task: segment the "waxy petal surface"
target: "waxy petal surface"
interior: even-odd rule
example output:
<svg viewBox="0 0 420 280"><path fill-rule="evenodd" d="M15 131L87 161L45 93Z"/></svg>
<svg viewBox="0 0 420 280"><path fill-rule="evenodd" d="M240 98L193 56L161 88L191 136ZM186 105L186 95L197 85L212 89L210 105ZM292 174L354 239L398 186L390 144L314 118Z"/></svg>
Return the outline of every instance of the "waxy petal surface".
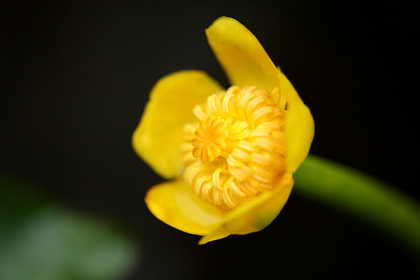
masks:
<svg viewBox="0 0 420 280"><path fill-rule="evenodd" d="M285 129L286 141L286 166L288 171L294 173L307 156L309 152L314 136L314 121L311 113L308 107L301 100L291 83L283 73L280 73L281 82L280 85L280 91L286 94L285 102L287 102Z"/></svg>
<svg viewBox="0 0 420 280"><path fill-rule="evenodd" d="M179 148L183 140L184 134L183 125L197 121L192 110L195 105L205 102L208 96L224 89L215 81L204 72L192 70L186 70L173 73L164 77L158 81L151 91L149 99L140 122L133 135L132 140L133 147L143 160L153 168L155 172L167 179L173 178L181 175L183 169L182 158Z"/></svg>
<svg viewBox="0 0 420 280"><path fill-rule="evenodd" d="M163 183L152 187L146 194L145 201L150 211L161 221L179 230L192 234L201 235L205 235L218 223L223 220L225 213L224 211L206 202L194 194L190 186L181 179Z"/></svg>
<svg viewBox="0 0 420 280"><path fill-rule="evenodd" d="M278 85L279 79L277 69L255 36L244 26L233 18L223 17L219 17L206 31L206 33L209 44L219 62L225 71L232 85L237 85L241 87L252 85L269 90L271 90Z"/></svg>

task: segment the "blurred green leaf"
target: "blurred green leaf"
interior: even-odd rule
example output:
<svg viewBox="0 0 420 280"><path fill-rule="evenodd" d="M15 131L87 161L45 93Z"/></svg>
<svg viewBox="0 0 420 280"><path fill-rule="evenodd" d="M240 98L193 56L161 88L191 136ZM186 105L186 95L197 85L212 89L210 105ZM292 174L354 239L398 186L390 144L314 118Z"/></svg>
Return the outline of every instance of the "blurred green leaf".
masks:
<svg viewBox="0 0 420 280"><path fill-rule="evenodd" d="M63 206L55 203L29 188L22 182L0 174L0 279L15 280L102 280L121 279L138 261L138 247L125 233L106 223L69 210Z"/></svg>

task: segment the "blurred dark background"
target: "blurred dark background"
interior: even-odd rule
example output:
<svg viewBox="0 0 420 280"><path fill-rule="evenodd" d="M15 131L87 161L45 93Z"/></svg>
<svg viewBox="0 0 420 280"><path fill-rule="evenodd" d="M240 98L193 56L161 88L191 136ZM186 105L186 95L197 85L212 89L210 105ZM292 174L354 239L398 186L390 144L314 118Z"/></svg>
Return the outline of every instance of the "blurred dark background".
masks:
<svg viewBox="0 0 420 280"><path fill-rule="evenodd" d="M147 209L142 199L149 187L163 181L135 155L131 147L131 134L137 125L152 85L162 76L176 70L187 69L204 69L227 87L227 80L207 44L204 31L217 17L225 15L234 17L250 29L258 38L274 62L280 65L313 113L316 124L316 133L311 152L365 171L391 184L420 201L418 178L418 99L419 8L402 1L267 1L166 1L1 1L0 35L1 59L1 113L0 168L41 184L42 190L74 209L114 220L129 231L141 242L143 250L142 261L125 279L238 279L242 278L277 279L370 279L384 276L402 279L418 279L418 267L407 251L371 228L350 217L293 193L282 213L271 225L260 233L243 236L234 236L202 246L197 246L198 238L173 229L154 218Z"/></svg>

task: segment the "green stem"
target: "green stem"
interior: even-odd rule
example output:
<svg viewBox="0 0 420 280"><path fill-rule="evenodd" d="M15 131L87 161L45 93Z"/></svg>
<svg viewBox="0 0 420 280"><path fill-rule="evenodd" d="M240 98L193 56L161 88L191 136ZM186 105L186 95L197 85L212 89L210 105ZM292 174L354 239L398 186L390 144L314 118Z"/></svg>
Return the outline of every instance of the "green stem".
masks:
<svg viewBox="0 0 420 280"><path fill-rule="evenodd" d="M335 207L362 220L393 237L396 238L409 249L420 256L420 205L410 197L402 193L382 182L351 168L339 164L310 154L294 175L295 183L295 191L301 194L320 201Z"/></svg>

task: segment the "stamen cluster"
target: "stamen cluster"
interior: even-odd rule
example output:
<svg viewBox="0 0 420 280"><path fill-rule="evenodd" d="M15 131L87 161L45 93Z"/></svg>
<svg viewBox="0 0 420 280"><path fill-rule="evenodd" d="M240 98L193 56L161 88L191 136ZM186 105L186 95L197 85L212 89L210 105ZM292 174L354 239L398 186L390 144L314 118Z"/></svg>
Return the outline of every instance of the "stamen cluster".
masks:
<svg viewBox="0 0 420 280"><path fill-rule="evenodd" d="M272 189L285 172L284 137L284 112L276 101L279 95L278 90L268 91L251 86L240 88L234 85L226 91L209 96L206 103L195 107L194 112L199 121L185 126L185 141L181 148L185 165L184 178L198 196L210 203L224 209L233 209L245 203L265 191Z"/></svg>

